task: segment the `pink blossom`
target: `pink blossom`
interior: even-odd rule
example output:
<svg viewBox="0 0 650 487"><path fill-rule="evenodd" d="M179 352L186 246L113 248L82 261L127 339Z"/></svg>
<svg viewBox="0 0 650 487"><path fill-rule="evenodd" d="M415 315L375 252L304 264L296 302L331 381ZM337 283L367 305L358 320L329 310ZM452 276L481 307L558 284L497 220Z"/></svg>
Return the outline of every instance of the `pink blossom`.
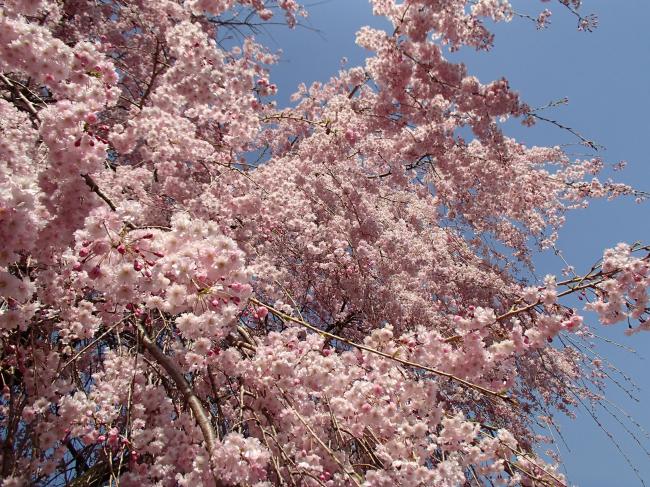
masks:
<svg viewBox="0 0 650 487"><path fill-rule="evenodd" d="M525 283L517 270L531 264L532 241L551 248L569 212L596 198L638 194L632 187L598 177L605 164L600 158L575 159L559 147L530 147L508 136L507 119L518 118L530 126L536 115L506 79L481 80L448 56L447 49L489 49L493 43L492 22L510 21L516 14L507 0L371 0L371 8L390 28L362 27L355 38L368 54L362 66L344 67L328 81L301 84L288 107L269 97L279 92L269 67L280 57L248 35L222 43L232 21L244 32L259 22L283 19L292 27L304 12L295 0L205 0L138 2L6 0L0 18L0 133L0 364L4 386L0 403L0 428L3 432L3 486L78 483L91 475L130 485L362 485L366 486L455 485L495 481L517 485L566 483L557 466L535 454L545 443L533 425L588 398L595 403L607 366L574 344L591 336L582 309L569 309L573 294L606 325L629 321L628 334L648 330L650 267L644 246L621 244L605 251L601 264L580 277L568 264L562 279L549 275L540 282ZM561 3L578 13L581 29L593 29L594 19L579 13L574 0ZM531 21L541 27L548 24L549 10Z"/></svg>

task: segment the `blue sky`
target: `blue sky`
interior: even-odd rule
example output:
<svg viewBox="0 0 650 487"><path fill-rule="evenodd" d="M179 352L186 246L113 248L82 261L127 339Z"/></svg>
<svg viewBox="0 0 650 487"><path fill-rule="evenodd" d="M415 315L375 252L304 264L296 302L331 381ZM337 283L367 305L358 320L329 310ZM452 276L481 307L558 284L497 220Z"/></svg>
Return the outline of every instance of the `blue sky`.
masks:
<svg viewBox="0 0 650 487"><path fill-rule="evenodd" d="M460 52L453 58L467 63L470 72L485 82L504 76L532 107L568 96L569 104L548 113L558 120L607 148L599 153L608 164L628 160L627 169L614 175L617 180L631 184L641 190L650 191L650 170L646 148L650 135L650 2L646 0L584 0L583 13L597 13L599 27L593 33L577 32L575 19L558 2L544 3L537 1L519 0L514 2L516 9L535 15L548 5L554 12L549 30L537 31L531 22L519 19L495 27L495 48L489 53ZM354 44L355 32L363 25L383 26L381 20L373 17L367 0L306 1L311 16L303 23L319 32L299 28L291 32L283 28L269 27L266 35L257 37L272 49L283 49L282 61L272 69L272 79L279 87L278 104L284 106L300 82L324 81L338 72L342 58L347 57L349 66L362 64L366 53ZM571 213L559 239L559 245L568 261L578 270L587 269L601 256L604 249L621 241L650 243L649 202L639 205L630 198L610 202L595 202L589 209ZM641 484L618 450L585 411L580 411L578 420L563 420L563 435L571 451L559 444L570 483L584 487L632 486ZM633 378L641 389L635 402L611 386L609 398L631 414L645 429L650 431L650 378L648 368L650 334L627 337L623 334L625 324L603 329L592 316L589 321L603 336L637 350L636 355L604 342L598 343L598 351ZM507 126L507 133L531 145L573 144L577 140L568 133L548 124L539 124L531 130L514 123ZM609 430L644 479L650 479L650 459L613 418L602 411L599 420ZM536 256L537 274L559 273L564 264L552 253ZM642 444L650 450L650 440L641 433ZM585 152L581 146L572 146L570 152Z"/></svg>

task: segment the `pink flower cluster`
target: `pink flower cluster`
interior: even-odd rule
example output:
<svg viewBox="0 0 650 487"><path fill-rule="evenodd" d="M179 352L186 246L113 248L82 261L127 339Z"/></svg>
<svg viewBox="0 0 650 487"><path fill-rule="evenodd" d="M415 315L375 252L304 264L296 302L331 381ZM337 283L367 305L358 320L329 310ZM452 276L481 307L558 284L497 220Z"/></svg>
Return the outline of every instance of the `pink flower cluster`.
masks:
<svg viewBox="0 0 650 487"><path fill-rule="evenodd" d="M626 331L630 334L649 329L648 289L650 285L650 262L647 256L642 257L632 254L632 249L629 245L622 243L605 252L601 267L602 278L594 285L593 289L596 299L586 305L586 309L597 312L603 324L610 325L628 319L637 320L641 323L635 329L631 327Z"/></svg>
<svg viewBox="0 0 650 487"><path fill-rule="evenodd" d="M552 246L568 211L595 198L637 194L631 187L596 178L604 163L598 159L572 161L559 147L529 147L505 135L502 121L510 117L535 118L505 78L482 83L467 68L445 58L445 48L488 49L493 41L485 20L508 21L515 15L508 1L372 0L372 9L393 24L388 32L365 26L356 41L369 52L365 65L343 70L326 82L300 86L289 107L277 109L268 66L278 58L247 35L239 44L229 37L235 29L249 34L280 11L292 27L303 12L294 0L212 0L137 2L10 0L0 6L0 412L2 486L119 483L128 486L306 485L311 486L462 485L470 477L497 485L567 485L558 465L533 454L547 440L536 433L539 416L557 410L571 415L577 402L600 400L589 386L604 387L603 362L591 360L580 341L589 336L588 319L567 305L566 296L575 295L607 325L626 319L640 323L629 332L647 329L649 269L647 247L619 245L586 275L526 284L515 269L531 263L531 239Z"/></svg>

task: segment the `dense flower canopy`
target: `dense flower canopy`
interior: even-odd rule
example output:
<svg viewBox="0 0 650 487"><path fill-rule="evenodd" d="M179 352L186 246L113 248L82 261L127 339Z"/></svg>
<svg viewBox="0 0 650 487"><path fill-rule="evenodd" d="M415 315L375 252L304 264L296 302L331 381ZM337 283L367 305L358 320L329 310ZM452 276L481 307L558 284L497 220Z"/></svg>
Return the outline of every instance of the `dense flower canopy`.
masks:
<svg viewBox="0 0 650 487"><path fill-rule="evenodd" d="M365 65L344 70L328 81L298 88L291 107L279 109L272 99L277 90L267 71L277 56L246 34L253 25L282 17L291 28L305 12L295 0L114 0L7 0L0 4L0 279L0 476L3 487L30 485L218 486L233 485L359 486L566 485L558 463L538 455L537 424L584 401L599 401L605 375L587 352L590 333L579 311L562 302L575 292L606 325L628 320L628 334L648 328L649 247L619 244L587 273L530 284L520 277L535 245L552 245L568 211L595 198L636 194L631 187L599 179L600 159L573 160L558 147L529 147L503 134L501 120L516 116L529 126L540 118L502 78L483 85L464 65L448 62L444 53L465 46L487 50L493 41L485 20L509 21L514 12L506 0L371 0L373 11L393 23L390 31L361 27L356 42L370 53ZM577 0L558 1L578 17L581 30L594 28L594 18L581 16ZM533 21L543 27L551 13L546 9ZM245 34L236 46L231 33Z"/></svg>

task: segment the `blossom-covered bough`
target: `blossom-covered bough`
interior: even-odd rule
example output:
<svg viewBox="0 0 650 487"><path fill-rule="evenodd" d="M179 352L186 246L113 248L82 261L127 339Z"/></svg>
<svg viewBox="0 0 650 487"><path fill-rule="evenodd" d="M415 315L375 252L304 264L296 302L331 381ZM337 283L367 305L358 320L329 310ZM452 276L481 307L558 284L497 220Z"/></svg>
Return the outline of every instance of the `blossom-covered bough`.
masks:
<svg viewBox="0 0 650 487"><path fill-rule="evenodd" d="M485 85L443 57L444 46L488 48L493 40L482 20L508 20L515 14L505 0L372 0L373 10L393 22L392 32L361 28L356 41L371 52L364 66L343 70L326 83L299 88L290 107L279 110L269 97L277 91L266 70L276 57L248 36L235 48L222 43L225 34L282 15L291 27L303 10L292 0L93 1L7 0L0 5L0 310L0 475L4 487L27 485L220 485L406 486L427 485L566 485L557 465L538 455L537 423L584 401L599 401L605 373L600 361L590 359L583 339L591 334L579 312L562 303L565 297L578 294L606 325L628 320L631 332L647 328L648 246L619 244L586 274L559 281L550 276L536 286L526 285L516 268L529 264L532 240L551 247L567 211L591 198L635 193L630 187L596 179L600 160L571 161L559 148L528 147L502 134L499 119L519 116L527 125L542 117L520 100L504 78ZM594 27L575 1L559 1L577 15L582 29Z"/></svg>

